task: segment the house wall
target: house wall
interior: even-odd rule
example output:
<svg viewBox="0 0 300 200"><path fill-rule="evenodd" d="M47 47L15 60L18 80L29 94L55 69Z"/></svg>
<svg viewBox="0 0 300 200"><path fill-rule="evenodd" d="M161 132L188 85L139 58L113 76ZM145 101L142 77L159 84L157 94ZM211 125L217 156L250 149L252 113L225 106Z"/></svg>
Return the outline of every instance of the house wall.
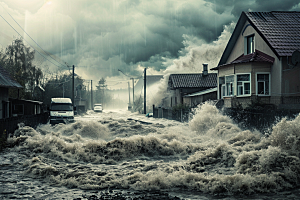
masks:
<svg viewBox="0 0 300 200"><path fill-rule="evenodd" d="M255 30L252 26L246 26L250 23L247 20L244 25L243 30L245 29L244 33L241 32L233 49L226 63L230 63L231 62L244 53L244 37L247 36L255 34L254 35L254 48L271 56L275 58L273 65L270 70L271 74L271 96L277 96L281 94L282 90L282 73L281 75L282 68L281 61L262 38Z"/></svg>
<svg viewBox="0 0 300 200"><path fill-rule="evenodd" d="M19 99L11 99L13 107L15 105L23 105L23 111L22 113L18 113L18 115L29 115L40 114L41 112L41 104L33 102L21 100ZM14 111L14 108L13 109Z"/></svg>
<svg viewBox="0 0 300 200"><path fill-rule="evenodd" d="M189 97L184 97L183 100L184 104L189 106L190 107L196 107L197 105L209 100L216 100L217 98L217 92L215 92L217 91L206 94L197 96Z"/></svg>
<svg viewBox="0 0 300 200"><path fill-rule="evenodd" d="M190 108L192 105L192 98L190 97L183 97L183 102L184 104L189 106Z"/></svg>
<svg viewBox="0 0 300 200"><path fill-rule="evenodd" d="M181 98L182 100L181 95L181 89L176 89L174 95L175 93L174 97L173 106L180 104L182 104ZM175 99L176 97L176 101Z"/></svg>
<svg viewBox="0 0 300 200"><path fill-rule="evenodd" d="M169 100L170 104L169 103L170 107L172 107L176 105L183 104L185 104L186 103L183 98L184 95L189 94L200 91L207 89L209 88L177 88L179 89L171 90L170 94L171 92L170 102ZM187 102L188 105L190 105L190 102Z"/></svg>
<svg viewBox="0 0 300 200"><path fill-rule="evenodd" d="M253 100L255 99L256 93L256 75L257 73L266 72L271 72L272 64L266 63L257 63L253 62L253 63L249 62L251 63L244 63L223 67L219 69L219 77L229 75L247 73L251 73L251 96L236 96L237 94L237 86L235 83L234 88L235 88L233 97L225 97L224 100L224 106L228 108L230 107L234 107L237 105L239 105L245 108L250 105ZM270 97L260 97L261 102L266 104L270 104ZM278 100L278 97L273 96L274 101L272 102L277 105L278 105L277 101L274 100ZM272 75L271 78L272 80ZM271 91L272 93L272 88Z"/></svg>
<svg viewBox="0 0 300 200"><path fill-rule="evenodd" d="M0 87L0 119L4 118L3 117L4 109L3 111L4 102L8 102L9 101L8 96L8 88L6 88ZM7 106L6 110L6 114L8 118L9 110L9 106Z"/></svg>
<svg viewBox="0 0 300 200"><path fill-rule="evenodd" d="M289 65L288 65L287 60L288 62L288 58L284 57L282 59L283 72L282 73L282 92L284 96L299 96L300 94L300 68L298 67L289 66L290 65L292 65L290 56L289 59Z"/></svg>
<svg viewBox="0 0 300 200"><path fill-rule="evenodd" d="M220 68L219 70L218 77L221 77L226 75L230 75L234 74L234 66L232 65L228 66L225 66Z"/></svg>

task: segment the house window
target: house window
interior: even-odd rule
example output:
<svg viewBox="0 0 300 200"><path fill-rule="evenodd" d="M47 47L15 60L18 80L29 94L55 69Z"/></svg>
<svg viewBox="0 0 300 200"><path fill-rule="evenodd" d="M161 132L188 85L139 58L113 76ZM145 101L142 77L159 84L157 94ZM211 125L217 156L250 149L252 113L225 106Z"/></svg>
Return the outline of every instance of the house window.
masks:
<svg viewBox="0 0 300 200"><path fill-rule="evenodd" d="M221 89L221 93L222 97L221 95L222 99L225 95L226 97L226 88L224 83L221 87L222 87Z"/></svg>
<svg viewBox="0 0 300 200"><path fill-rule="evenodd" d="M270 95L270 74L257 74L257 95Z"/></svg>
<svg viewBox="0 0 300 200"><path fill-rule="evenodd" d="M222 98L225 96L226 96L226 92L225 81L225 77L219 77L219 86L221 99Z"/></svg>
<svg viewBox="0 0 300 200"><path fill-rule="evenodd" d="M12 114L15 115L24 115L24 105L22 104L17 104L13 105L13 107Z"/></svg>
<svg viewBox="0 0 300 200"><path fill-rule="evenodd" d="M225 79L226 96L233 96L234 94L233 95L234 87L234 75L230 75L232 76L226 76Z"/></svg>
<svg viewBox="0 0 300 200"><path fill-rule="evenodd" d="M239 96L250 95L250 74L238 74L237 77L237 95Z"/></svg>
<svg viewBox="0 0 300 200"><path fill-rule="evenodd" d="M254 52L254 35L249 36L245 37L245 43L244 41L245 49L245 53L244 53L245 55L250 54Z"/></svg>

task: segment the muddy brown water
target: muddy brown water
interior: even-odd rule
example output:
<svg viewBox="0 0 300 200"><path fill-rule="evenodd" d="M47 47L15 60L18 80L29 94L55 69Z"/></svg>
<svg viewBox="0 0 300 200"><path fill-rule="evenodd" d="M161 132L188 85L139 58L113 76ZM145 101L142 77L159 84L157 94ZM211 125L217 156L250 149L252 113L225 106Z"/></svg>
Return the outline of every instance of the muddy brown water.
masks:
<svg viewBox="0 0 300 200"><path fill-rule="evenodd" d="M197 109L196 113L188 124L162 119L147 118L142 115L125 111L105 111L101 113L90 112L86 115L77 117L74 124L42 125L35 129L25 126L19 128L8 140L9 147L0 153L0 199L103 199L107 198L140 199L205 199L300 199L299 181L300 175L300 162L299 158L300 144L300 117L290 121L283 119L270 129L268 134L247 130L241 130L229 117L222 115L213 105L205 104Z"/></svg>

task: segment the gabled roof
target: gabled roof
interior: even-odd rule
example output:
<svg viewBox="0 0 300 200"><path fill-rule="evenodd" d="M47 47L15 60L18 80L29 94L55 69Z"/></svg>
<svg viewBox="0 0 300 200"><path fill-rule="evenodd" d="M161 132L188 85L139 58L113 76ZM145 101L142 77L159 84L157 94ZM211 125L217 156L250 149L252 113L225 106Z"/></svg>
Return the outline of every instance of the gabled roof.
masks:
<svg viewBox="0 0 300 200"><path fill-rule="evenodd" d="M215 68L210 69L212 70L216 70L220 67L227 66L227 65L243 63L254 62L270 63L273 64L275 60L275 58L258 50L254 50L256 51L250 54L245 55L243 54L233 61L229 63L221 65Z"/></svg>
<svg viewBox="0 0 300 200"><path fill-rule="evenodd" d="M8 72L1 66L0 67L0 87L11 87L22 88L22 87L18 82L11 78Z"/></svg>
<svg viewBox="0 0 300 200"><path fill-rule="evenodd" d="M291 56L294 51L300 48L300 12L292 11L294 12L284 11L273 11L271 12L242 12L234 31L225 49L218 65L222 65L225 64L239 36L242 32L243 27L246 21L252 26L263 39L272 50L277 57L286 56Z"/></svg>
<svg viewBox="0 0 300 200"><path fill-rule="evenodd" d="M172 82L172 87L173 89L180 88L202 88L204 87L209 88L216 87L217 85L217 74L215 73L209 73L206 75L204 75L201 73L193 74L171 74L168 80Z"/></svg>

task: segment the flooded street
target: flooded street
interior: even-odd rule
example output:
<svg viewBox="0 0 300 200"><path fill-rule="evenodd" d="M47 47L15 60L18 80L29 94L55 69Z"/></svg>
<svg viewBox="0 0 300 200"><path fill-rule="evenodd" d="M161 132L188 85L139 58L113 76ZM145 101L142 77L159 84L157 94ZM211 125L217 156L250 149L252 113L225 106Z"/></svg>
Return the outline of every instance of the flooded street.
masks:
<svg viewBox="0 0 300 200"><path fill-rule="evenodd" d="M87 115L76 117L76 122L71 124L41 125L35 129L28 127L20 127L8 141L10 147L1 152L0 161L0 199L90 199L107 195L111 197L119 195L126 199L140 199L146 195L151 199L164 195L166 199L300 199L300 162L299 158L300 148L300 118L290 121L283 120L277 123L267 136L257 131L242 130L227 117L223 115L212 105L205 104L197 109L196 113L188 124L164 119L147 118L143 115L124 111L110 111L106 110L102 113L96 113L89 111Z"/></svg>

